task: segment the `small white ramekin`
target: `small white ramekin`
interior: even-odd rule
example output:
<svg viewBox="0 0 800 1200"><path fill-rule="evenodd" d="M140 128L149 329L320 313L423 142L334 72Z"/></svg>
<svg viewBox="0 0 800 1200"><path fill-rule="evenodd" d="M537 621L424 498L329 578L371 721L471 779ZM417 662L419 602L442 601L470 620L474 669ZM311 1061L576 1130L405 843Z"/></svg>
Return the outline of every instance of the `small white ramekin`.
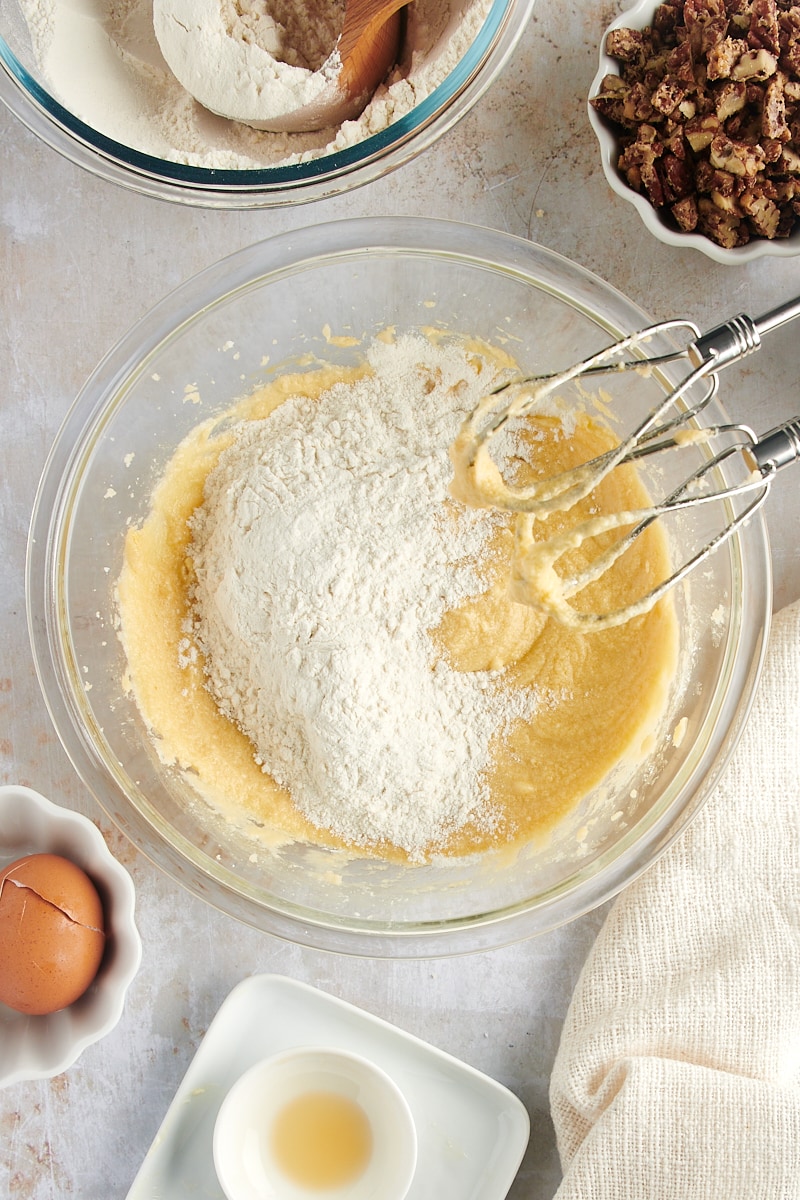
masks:
<svg viewBox="0 0 800 1200"><path fill-rule="evenodd" d="M237 1080L223 1101L215 1125L213 1143L214 1161L220 1184L229 1200L311 1200L321 1192L290 1180L277 1164L271 1145L271 1129L283 1106L306 1094L329 1091L360 1106L369 1123L372 1141L371 1155L361 1175L341 1186L324 1188L329 1200L404 1200L416 1169L417 1139L411 1110L395 1082L381 1069L363 1057L331 1048L310 1046L293 1048L256 1063ZM312 1156L320 1150L310 1140L307 1153Z"/></svg>

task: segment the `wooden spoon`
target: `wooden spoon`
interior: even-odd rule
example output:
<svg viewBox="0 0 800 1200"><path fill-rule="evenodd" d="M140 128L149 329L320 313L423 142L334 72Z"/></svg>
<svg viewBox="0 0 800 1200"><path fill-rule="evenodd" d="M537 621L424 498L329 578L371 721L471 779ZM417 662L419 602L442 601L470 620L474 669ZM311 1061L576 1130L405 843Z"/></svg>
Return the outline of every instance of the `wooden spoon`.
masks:
<svg viewBox="0 0 800 1200"><path fill-rule="evenodd" d="M346 0L344 22L337 49L342 62L341 75L341 87L353 101L361 104L360 112L398 57L401 21L401 10L409 0Z"/></svg>

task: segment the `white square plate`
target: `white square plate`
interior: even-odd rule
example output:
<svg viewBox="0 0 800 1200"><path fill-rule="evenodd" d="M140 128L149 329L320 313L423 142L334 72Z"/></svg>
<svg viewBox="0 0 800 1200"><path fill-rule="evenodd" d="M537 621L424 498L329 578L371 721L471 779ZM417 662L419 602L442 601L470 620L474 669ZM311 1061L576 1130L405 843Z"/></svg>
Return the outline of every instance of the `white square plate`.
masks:
<svg viewBox="0 0 800 1200"><path fill-rule="evenodd" d="M287 977L265 974L247 978L230 993L216 1015L190 1065L128 1195L128 1200L180 1200L197 1197L225 1200L213 1167L212 1136L217 1113L227 1091L243 1072L260 1059L297 1045L328 1046L357 1053L373 1061L393 1078L405 1096L413 1114L418 1134L418 1164L407 1200L503 1200L517 1172L529 1140L529 1117L521 1101L500 1083L384 1021L326 993Z"/></svg>

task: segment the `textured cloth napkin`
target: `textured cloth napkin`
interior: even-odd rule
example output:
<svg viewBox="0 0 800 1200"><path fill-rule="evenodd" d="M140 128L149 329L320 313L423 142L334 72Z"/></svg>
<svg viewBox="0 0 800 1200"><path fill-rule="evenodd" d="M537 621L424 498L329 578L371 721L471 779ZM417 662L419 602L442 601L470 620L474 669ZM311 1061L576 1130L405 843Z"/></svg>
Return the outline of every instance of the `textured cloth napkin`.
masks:
<svg viewBox="0 0 800 1200"><path fill-rule="evenodd" d="M682 838L615 902L585 965L569 1009L551 1080L551 1106L564 1175L555 1200L798 1200L800 1196L800 602L781 612L774 621L764 674L749 723L723 779Z"/></svg>

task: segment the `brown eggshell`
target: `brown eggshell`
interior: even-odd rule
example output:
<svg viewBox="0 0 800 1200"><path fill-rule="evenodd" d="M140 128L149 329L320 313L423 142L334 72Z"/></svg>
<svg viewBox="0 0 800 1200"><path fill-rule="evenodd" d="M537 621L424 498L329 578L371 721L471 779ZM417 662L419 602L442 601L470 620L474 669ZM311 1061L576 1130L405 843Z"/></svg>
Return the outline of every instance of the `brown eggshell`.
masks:
<svg viewBox="0 0 800 1200"><path fill-rule="evenodd" d="M104 951L105 939L102 902L93 883L82 869L65 858L50 854L38 854L18 860L0 872L0 1001L20 1012L31 1014L45 1014L64 1008L80 997L95 978Z"/></svg>

